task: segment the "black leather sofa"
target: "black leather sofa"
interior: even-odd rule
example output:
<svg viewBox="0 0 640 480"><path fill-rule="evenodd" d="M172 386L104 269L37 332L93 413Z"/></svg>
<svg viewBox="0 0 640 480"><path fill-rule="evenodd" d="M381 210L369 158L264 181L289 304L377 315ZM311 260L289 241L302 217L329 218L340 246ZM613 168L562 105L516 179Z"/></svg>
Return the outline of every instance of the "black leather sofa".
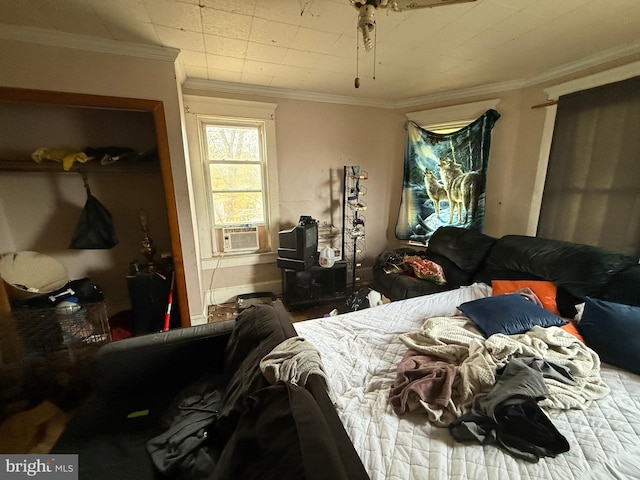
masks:
<svg viewBox="0 0 640 480"><path fill-rule="evenodd" d="M396 300L435 293L478 282L491 284L491 280L545 280L554 282L558 286L557 298L558 308L561 314L572 317L575 313L574 305L587 296L618 303L640 306L640 266L636 258L597 247L536 237L517 235L507 235L497 239L483 234L477 230L446 226L435 231L425 249L421 250L407 248L381 253L373 267L373 274L377 288L391 300ZM441 285L396 271L394 267L405 255L416 255L435 262L443 267L447 283Z"/></svg>
<svg viewBox="0 0 640 480"><path fill-rule="evenodd" d="M259 369L259 361L284 339L297 335L288 314L279 300L270 305L253 305L242 311L235 321L207 324L113 342L102 347L93 362L91 371L94 384L92 395L76 412L52 452L79 454L79 479L93 480L173 478L224 479L368 479L367 474L342 425L320 377L312 374L304 387L280 382L270 386ZM190 456L177 468L160 472L152 462L146 446L148 441L166 432L169 414L175 413L177 400L202 383L203 378L220 392L215 419L189 441L200 442L196 455Z"/></svg>

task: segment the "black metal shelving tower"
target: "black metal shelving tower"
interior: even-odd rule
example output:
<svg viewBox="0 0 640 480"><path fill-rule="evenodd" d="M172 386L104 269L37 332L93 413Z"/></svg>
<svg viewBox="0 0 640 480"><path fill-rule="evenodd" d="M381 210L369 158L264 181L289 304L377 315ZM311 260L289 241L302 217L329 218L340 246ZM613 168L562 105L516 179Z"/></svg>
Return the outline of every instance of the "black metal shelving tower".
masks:
<svg viewBox="0 0 640 480"><path fill-rule="evenodd" d="M361 183L369 178L366 171L361 170L359 166L344 166L344 190L343 207L342 244L343 258L347 264L347 283L354 292L361 279L359 272L365 257L365 218L363 213L367 208L366 202L361 198L366 194L367 188Z"/></svg>

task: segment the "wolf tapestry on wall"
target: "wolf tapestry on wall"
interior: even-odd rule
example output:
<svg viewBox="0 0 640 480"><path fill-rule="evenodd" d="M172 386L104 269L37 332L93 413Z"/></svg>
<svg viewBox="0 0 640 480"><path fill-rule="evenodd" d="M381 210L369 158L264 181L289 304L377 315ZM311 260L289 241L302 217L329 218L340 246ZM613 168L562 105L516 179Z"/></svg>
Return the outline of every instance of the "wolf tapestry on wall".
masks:
<svg viewBox="0 0 640 480"><path fill-rule="evenodd" d="M491 131L500 114L494 110L489 110L480 117L465 127L452 133L440 134L423 129L414 122L407 122L408 139L405 151L403 189L400 211L395 231L397 239L426 244L434 231L440 226L450 225L481 230L484 216L486 174L489 154Z"/></svg>

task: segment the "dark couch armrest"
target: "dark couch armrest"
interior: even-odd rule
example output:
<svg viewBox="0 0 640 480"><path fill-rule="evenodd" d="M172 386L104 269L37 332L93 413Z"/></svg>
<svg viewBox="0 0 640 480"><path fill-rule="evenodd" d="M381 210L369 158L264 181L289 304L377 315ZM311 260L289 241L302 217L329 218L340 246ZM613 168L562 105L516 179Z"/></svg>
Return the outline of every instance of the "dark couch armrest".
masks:
<svg viewBox="0 0 640 480"><path fill-rule="evenodd" d="M235 321L226 321L195 326L135 337L107 344L98 351L92 366L95 392L99 395L121 395L124 391L131 395L140 392L155 391L159 389L166 390L170 383L176 382L184 386L207 370L222 373L226 345L234 326Z"/></svg>
<svg viewBox="0 0 640 480"><path fill-rule="evenodd" d="M72 429L89 427L97 431L119 430L130 424L132 416L151 417L151 422L155 421L180 391L205 375L217 374L222 378L224 351L234 325L233 321L201 325L125 339L107 344L98 351L91 366L93 389L89 398L74 415L70 425Z"/></svg>
<svg viewBox="0 0 640 480"><path fill-rule="evenodd" d="M184 328L117 341L103 346L95 357L91 370L94 386L92 394L75 413L53 449L52 453L76 453L80 455L80 478L105 479L142 479L159 478L152 465L146 450L146 442L166 430L159 421L180 391L205 375L216 374L222 379L224 352L235 322L229 321Z"/></svg>

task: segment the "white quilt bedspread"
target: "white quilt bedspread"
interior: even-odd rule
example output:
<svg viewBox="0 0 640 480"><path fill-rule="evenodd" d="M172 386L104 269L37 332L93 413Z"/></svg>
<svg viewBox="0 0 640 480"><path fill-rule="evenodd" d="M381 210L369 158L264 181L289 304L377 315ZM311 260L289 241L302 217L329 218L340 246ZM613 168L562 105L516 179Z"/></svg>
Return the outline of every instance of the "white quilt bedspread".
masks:
<svg viewBox="0 0 640 480"><path fill-rule="evenodd" d="M338 413L372 480L393 479L479 479L483 480L506 479L625 479L640 478L639 466L634 454L640 452L640 376L602 364L601 377L612 392L582 410L550 411L550 419L570 444L570 451L553 458L544 458L535 464L514 458L494 446L457 443L446 428L435 427L428 422L425 413L415 412L398 417L389 404L389 390L395 378L397 366L407 349L400 336L405 333L418 330L427 318L459 315L456 305L491 294L488 285L476 284L449 292L415 298L337 316L295 323L298 334L313 343L320 353L335 397L339 399Z"/></svg>

